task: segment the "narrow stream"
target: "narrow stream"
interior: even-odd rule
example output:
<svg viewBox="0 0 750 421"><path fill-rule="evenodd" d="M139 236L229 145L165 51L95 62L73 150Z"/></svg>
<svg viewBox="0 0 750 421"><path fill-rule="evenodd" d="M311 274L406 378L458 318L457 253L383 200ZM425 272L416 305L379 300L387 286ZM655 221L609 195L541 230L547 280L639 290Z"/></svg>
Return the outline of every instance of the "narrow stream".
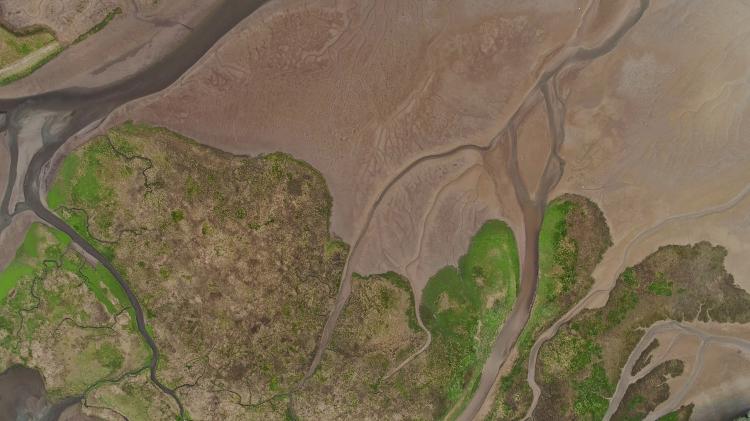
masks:
<svg viewBox="0 0 750 421"><path fill-rule="evenodd" d="M496 338L489 356L484 365L477 389L472 398L458 419L468 421L474 419L484 404L503 364L510 353L529 318L536 294L538 279L539 235L549 194L561 179L564 163L558 152L564 139L563 132L557 128L563 123L559 118L562 105L555 97L554 88L550 87L552 78L550 76L541 87L548 118L549 129L552 134L550 150L543 174L539 181L536 192L531 196L522 179L518 161L516 124L510 124L507 134L511 153L508 164L508 172L515 190L516 197L523 214L525 246L522 255L522 263L520 277L520 287L516 300L510 314L503 324ZM522 121L524 115L520 115L518 122Z"/></svg>

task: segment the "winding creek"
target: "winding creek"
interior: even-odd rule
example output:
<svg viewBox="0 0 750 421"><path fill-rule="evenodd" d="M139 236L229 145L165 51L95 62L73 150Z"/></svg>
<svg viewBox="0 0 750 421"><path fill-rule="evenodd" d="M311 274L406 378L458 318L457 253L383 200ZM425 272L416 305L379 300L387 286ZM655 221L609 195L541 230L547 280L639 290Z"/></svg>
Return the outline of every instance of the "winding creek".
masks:
<svg viewBox="0 0 750 421"><path fill-rule="evenodd" d="M159 359L159 351L153 339L147 330L142 307L130 286L110 261L66 223L47 208L41 194L45 189L41 188L50 161L63 144L74 135L101 122L116 108L132 100L152 94L167 88L195 63L224 35L242 20L264 4L266 0L224 0L187 35L175 49L149 66L127 78L99 88L73 88L20 98L0 99L0 110L6 114L6 129L11 157L11 169L0 212L0 230L7 227L14 213L8 208L18 172L19 130L28 120L21 120L21 114L32 115L36 111L50 111L54 114L44 123L41 137L44 144L33 156L26 170L23 182L24 206L29 208L42 220L70 236L73 242L105 267L123 288L135 312L138 331L151 350L150 371L151 381L165 393L172 397L178 406L180 415L184 417L184 410L181 402L174 391L159 381L156 374L156 369Z"/></svg>
<svg viewBox="0 0 750 421"><path fill-rule="evenodd" d="M549 193L553 190L562 176L564 168L564 161L558 153L565 137L564 123L565 105L558 95L558 84L557 75L574 65L581 64L599 57L613 50L624 36L642 17L649 5L649 0L641 0L610 33L594 47L573 47L552 71L545 73L538 86L544 98L551 140L550 149L547 162L535 193L530 197L527 188L523 184L518 166L515 126L511 125L509 129L511 156L508 168L516 193L517 198L524 215L524 234L526 240L521 269L520 288L517 300L509 316L501 328L493 346L489 357L485 363L476 392L458 419L464 421L473 420L485 404L502 366L508 357L530 316L538 282L538 245L540 228Z"/></svg>

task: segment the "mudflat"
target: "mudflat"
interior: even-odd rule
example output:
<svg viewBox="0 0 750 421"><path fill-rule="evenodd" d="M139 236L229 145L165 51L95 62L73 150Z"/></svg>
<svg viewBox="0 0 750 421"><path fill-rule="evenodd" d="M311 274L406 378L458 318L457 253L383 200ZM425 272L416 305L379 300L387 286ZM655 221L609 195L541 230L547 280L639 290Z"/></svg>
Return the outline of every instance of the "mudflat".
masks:
<svg viewBox="0 0 750 421"><path fill-rule="evenodd" d="M750 408L743 381L749 365L747 342L750 234L750 148L747 140L750 52L742 27L750 12L742 3L569 0L513 2L239 1L9 1L2 9L3 57L24 69L23 78L3 78L0 105L3 116L0 182L4 189L0 221L0 346L7 365L22 363L38 369L55 400L83 398L66 416L141 419L318 419L395 417L433 419L708 419L713 412L731 418ZM31 63L54 50L41 66Z"/></svg>

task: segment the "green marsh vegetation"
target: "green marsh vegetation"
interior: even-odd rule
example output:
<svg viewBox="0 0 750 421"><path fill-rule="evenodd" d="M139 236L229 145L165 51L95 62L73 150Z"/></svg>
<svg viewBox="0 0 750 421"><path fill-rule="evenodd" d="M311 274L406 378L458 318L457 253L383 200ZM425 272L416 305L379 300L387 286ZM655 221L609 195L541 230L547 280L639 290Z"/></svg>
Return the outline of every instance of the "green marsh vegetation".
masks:
<svg viewBox="0 0 750 421"><path fill-rule="evenodd" d="M148 351L134 327L125 317L133 317L128 301L119 285L102 266L92 266L70 247L71 239L60 231L35 222L30 227L14 259L0 274L0 372L12 364L22 364L38 369L45 377L49 393L54 397L63 397L82 393L100 381L146 363Z"/></svg>
<svg viewBox="0 0 750 421"><path fill-rule="evenodd" d="M406 279L394 273L367 276L354 275L352 294L337 327L330 347L313 379L309 390L297 399L296 410L308 418L368 418L384 413L393 413L405 419L455 419L474 392L481 370L500 327L510 311L516 299L519 279L519 264L515 239L511 230L503 221L491 220L483 224L471 240L466 254L459 259L458 265L444 267L429 279L424 289L419 309L421 318L432 337L429 346L395 373L390 371L413 355L425 344L426 336L417 323L411 287ZM329 400L351 395L352 401L345 399L335 405Z"/></svg>
<svg viewBox="0 0 750 421"><path fill-rule="evenodd" d="M614 413L611 419L615 421L629 421L642 420L660 404L669 398L669 388L667 381L675 377L682 375L684 370L684 364L681 360L673 359L661 363L652 369L641 378L634 383L629 385L618 408ZM672 417L676 420L680 417L679 410L665 417Z"/></svg>
<svg viewBox="0 0 750 421"><path fill-rule="evenodd" d="M49 32L42 30L36 31L26 34L16 34L0 26L0 68L4 67L55 41L54 36Z"/></svg>
<svg viewBox="0 0 750 421"><path fill-rule="evenodd" d="M522 332L517 343L518 355L509 373L501 379L499 390L495 400L495 405L488 419L519 419L524 416L531 402L531 392L526 380L529 353L538 335L566 312L588 292L592 283L591 272L611 243L609 231L603 214L595 204L584 197L573 195L565 195L552 201L546 208L539 240L539 277L537 294L528 323ZM586 385L590 388L600 387L600 378L594 378Z"/></svg>
<svg viewBox="0 0 750 421"><path fill-rule="evenodd" d="M113 19L122 13L122 9L120 7L116 7L105 16L102 20L87 31L74 40L73 43L74 44L81 42L105 28Z"/></svg>
<svg viewBox="0 0 750 421"><path fill-rule="evenodd" d="M724 269L725 248L703 242L690 246L664 246L635 266L628 268L620 275L605 306L594 310L585 310L560 329L556 336L541 348L537 381L544 390L535 414L539 416L552 416L558 419L600 419L607 410L608 399L612 394L620 372L630 354L648 327L661 320L696 320L723 322L746 322L750 320L750 295L735 284L733 278ZM665 400L668 393L662 391L662 396ZM680 375L675 370L669 375Z"/></svg>
<svg viewBox="0 0 750 421"><path fill-rule="evenodd" d="M242 395L244 401L270 399L284 393L303 376L318 333L333 302L349 246L329 234L331 198L321 174L309 165L281 152L253 157L237 156L203 146L178 134L162 128L127 122L94 139L72 152L61 165L48 195L48 205L111 260L135 291L148 319L148 328L161 351L158 372L165 383L175 388L205 370L213 374L204 378L205 400L214 395L234 401L234 397L211 391L228 389ZM191 410L211 410L210 403L193 402ZM394 298L388 293L381 297L385 304ZM213 351L212 358L194 359Z"/></svg>
<svg viewBox="0 0 750 421"><path fill-rule="evenodd" d="M429 280L423 292L420 310L423 321L432 334L432 342L427 351L427 368L434 373L435 388L443 415L455 407L454 413L459 413L475 389L484 362L500 327L510 311L516 298L519 280L519 263L515 239L511 230L504 222L492 220L485 223L471 240L467 253L460 259L457 267L449 266L443 268Z"/></svg>

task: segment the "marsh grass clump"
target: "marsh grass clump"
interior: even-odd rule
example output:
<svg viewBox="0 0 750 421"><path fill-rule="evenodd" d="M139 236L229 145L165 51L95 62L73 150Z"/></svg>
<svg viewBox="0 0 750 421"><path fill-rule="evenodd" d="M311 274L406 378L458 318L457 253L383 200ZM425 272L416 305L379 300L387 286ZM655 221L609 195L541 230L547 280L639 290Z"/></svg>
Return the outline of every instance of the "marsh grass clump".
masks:
<svg viewBox="0 0 750 421"><path fill-rule="evenodd" d="M178 223L184 219L184 213L183 211L178 209L179 210L174 210L170 212L171 218L174 223Z"/></svg>

